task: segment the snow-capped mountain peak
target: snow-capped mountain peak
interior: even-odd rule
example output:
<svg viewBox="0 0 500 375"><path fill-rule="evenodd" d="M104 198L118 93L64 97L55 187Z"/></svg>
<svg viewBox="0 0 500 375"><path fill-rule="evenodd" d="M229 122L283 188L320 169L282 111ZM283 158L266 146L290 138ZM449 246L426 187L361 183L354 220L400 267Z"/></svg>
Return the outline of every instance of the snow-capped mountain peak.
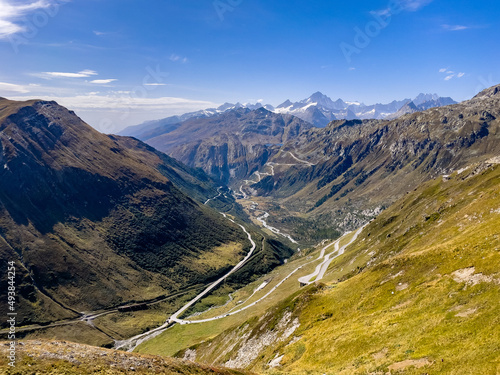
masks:
<svg viewBox="0 0 500 375"><path fill-rule="evenodd" d="M313 93L310 97L299 102L299 103L308 105L314 103L318 106L322 107L325 109L335 109L335 103L327 96L318 91L318 92Z"/></svg>

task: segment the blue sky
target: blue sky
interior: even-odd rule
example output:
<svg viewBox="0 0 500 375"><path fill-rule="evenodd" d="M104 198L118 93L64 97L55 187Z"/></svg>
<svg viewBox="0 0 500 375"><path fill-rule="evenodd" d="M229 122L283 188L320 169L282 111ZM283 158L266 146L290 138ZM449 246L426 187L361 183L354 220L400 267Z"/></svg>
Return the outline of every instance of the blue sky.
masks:
<svg viewBox="0 0 500 375"><path fill-rule="evenodd" d="M413 97L422 92L450 96L457 100L468 99L482 89L500 82L499 35L500 3L496 1L432 0L315 1L209 0L0 0L0 96L17 99L32 98L53 99L73 110L91 125L103 131L112 132L133 124L230 102L262 102L277 105L287 99L300 100L319 90L333 99L356 100L369 104Z"/></svg>

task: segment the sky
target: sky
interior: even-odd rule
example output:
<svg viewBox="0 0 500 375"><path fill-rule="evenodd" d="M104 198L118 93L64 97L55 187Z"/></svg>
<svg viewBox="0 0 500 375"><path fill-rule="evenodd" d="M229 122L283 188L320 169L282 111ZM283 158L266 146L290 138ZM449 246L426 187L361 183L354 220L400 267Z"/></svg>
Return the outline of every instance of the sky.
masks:
<svg viewBox="0 0 500 375"><path fill-rule="evenodd" d="M484 88L500 83L500 1L430 0L353 0L349 1L275 0L0 0L0 96L15 100L37 98L56 101L74 111L84 120L100 131L111 133L145 121L217 106L225 102L254 103L258 101L276 106L288 99L298 102L318 90L332 98L374 104L415 97L422 92L449 96L458 101L469 99Z"/></svg>

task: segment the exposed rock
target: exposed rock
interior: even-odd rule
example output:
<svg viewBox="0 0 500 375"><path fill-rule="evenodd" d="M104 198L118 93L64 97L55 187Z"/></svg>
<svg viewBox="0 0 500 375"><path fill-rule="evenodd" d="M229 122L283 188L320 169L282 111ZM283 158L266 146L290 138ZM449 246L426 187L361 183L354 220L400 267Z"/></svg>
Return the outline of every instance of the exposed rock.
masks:
<svg viewBox="0 0 500 375"><path fill-rule="evenodd" d="M392 365L388 366L389 371L398 371L403 370L409 367L413 367L420 368L427 366L432 365L432 361L431 363L427 358L420 358L422 359L414 360L407 360L391 364Z"/></svg>

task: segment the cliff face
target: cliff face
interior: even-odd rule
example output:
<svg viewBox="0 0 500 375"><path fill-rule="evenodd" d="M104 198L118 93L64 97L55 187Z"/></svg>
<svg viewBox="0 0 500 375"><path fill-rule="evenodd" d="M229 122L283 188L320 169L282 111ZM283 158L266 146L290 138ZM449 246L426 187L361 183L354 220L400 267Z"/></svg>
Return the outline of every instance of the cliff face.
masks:
<svg viewBox="0 0 500 375"><path fill-rule="evenodd" d="M311 127L309 123L289 115L281 115L270 112L263 108L252 111L245 108L240 108L215 117L189 120L183 123L175 131L147 140L149 144L190 166L200 168L209 174L216 177L226 184L249 176L264 165L275 151L276 147Z"/></svg>

